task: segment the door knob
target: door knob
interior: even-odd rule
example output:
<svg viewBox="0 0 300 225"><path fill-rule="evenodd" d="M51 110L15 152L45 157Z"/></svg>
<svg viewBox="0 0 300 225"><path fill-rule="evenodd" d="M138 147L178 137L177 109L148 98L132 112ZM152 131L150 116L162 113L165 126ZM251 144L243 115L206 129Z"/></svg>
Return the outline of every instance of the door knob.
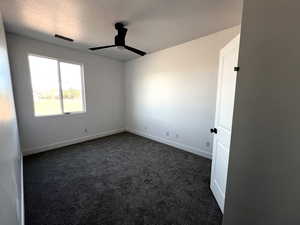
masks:
<svg viewBox="0 0 300 225"><path fill-rule="evenodd" d="M213 128L209 130L211 131L209 132L217 134L218 130L215 128Z"/></svg>

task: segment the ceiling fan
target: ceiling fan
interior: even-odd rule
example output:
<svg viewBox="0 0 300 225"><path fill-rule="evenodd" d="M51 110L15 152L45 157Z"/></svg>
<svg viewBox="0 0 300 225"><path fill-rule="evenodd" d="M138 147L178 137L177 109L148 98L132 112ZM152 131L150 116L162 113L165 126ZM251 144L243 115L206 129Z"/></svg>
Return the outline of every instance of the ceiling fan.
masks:
<svg viewBox="0 0 300 225"><path fill-rule="evenodd" d="M140 50L134 48L126 45L125 43L125 39L126 35L128 29L123 26L125 26L123 23L119 22L115 24L115 29L116 29L118 33L115 37L115 43L114 45L102 46L90 48L90 50L94 51L97 50L114 47L116 47L120 49L126 49L135 53L142 56L146 55L146 52L144 52Z"/></svg>

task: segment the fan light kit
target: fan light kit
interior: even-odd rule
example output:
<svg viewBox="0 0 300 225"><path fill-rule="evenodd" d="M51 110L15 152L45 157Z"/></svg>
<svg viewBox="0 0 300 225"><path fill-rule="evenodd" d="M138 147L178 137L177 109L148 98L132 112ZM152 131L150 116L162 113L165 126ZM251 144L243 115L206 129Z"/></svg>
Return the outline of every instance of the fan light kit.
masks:
<svg viewBox="0 0 300 225"><path fill-rule="evenodd" d="M116 29L118 33L115 37L115 43L114 45L102 46L90 48L90 50L94 51L97 50L114 47L116 47L121 50L125 49L133 52L137 54L143 56L147 53L140 50L134 48L126 45L125 43L125 39L127 31L127 28L125 28L123 23L119 22L115 24L115 29Z"/></svg>

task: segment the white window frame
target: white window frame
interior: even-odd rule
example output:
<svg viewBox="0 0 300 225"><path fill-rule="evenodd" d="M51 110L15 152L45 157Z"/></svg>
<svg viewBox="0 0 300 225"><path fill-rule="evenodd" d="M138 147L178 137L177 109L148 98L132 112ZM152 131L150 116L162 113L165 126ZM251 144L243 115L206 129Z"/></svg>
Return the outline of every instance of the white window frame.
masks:
<svg viewBox="0 0 300 225"><path fill-rule="evenodd" d="M27 59L28 63L27 63L29 70L29 74L31 86L31 90L33 103L33 111L34 117L45 117L62 116L66 116L86 113L86 92L85 83L84 68L84 64L75 61L52 57L41 55L33 53L28 53L27 55ZM59 89L59 93L61 109L62 113L58 114L44 115L37 115L35 114L34 101L34 94L33 85L30 68L30 64L29 57L32 56L49 59L54 60L56 60L57 64L58 74ZM81 68L81 79L82 95L82 99L83 109L82 111L72 112L64 112L64 107L62 93L63 93L61 79L60 65L58 65L62 62L63 63L67 63L79 65Z"/></svg>

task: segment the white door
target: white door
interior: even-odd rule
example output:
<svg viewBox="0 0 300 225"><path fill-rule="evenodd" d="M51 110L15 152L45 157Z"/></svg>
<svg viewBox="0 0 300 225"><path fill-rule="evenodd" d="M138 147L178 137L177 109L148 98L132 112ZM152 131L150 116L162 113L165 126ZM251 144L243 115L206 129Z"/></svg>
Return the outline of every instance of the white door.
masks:
<svg viewBox="0 0 300 225"><path fill-rule="evenodd" d="M224 207L225 197L227 176L228 164L230 145L233 113L237 72L235 71L237 67L238 61L239 44L240 36L238 36L223 48L220 53L219 71L218 82L217 99L216 112L215 127L210 131L214 133L213 152L213 156L211 178L211 189L223 213Z"/></svg>

